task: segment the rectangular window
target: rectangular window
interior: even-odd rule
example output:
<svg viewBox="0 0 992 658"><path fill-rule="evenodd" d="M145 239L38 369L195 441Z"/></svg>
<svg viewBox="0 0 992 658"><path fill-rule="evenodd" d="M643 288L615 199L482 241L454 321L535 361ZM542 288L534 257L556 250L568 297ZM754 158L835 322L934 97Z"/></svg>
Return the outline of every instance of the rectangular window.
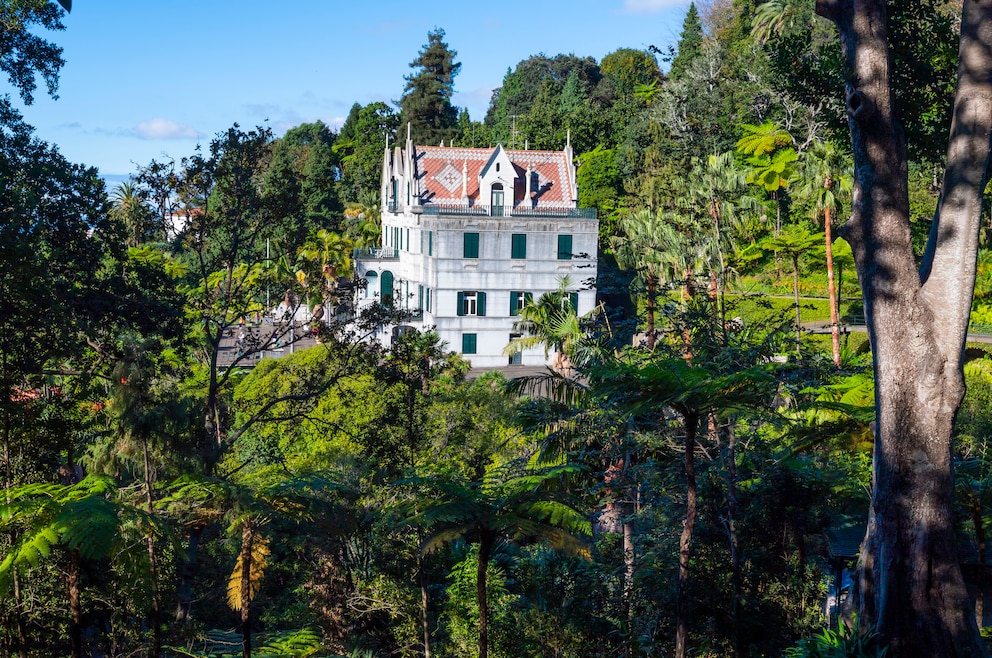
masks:
<svg viewBox="0 0 992 658"><path fill-rule="evenodd" d="M458 293L457 308L457 314L460 316L486 316L486 296L485 292L477 291L464 291Z"/></svg>
<svg viewBox="0 0 992 658"><path fill-rule="evenodd" d="M464 249L463 258L479 258L479 233L464 233Z"/></svg>
<svg viewBox="0 0 992 658"><path fill-rule="evenodd" d="M477 350L477 334L473 333L466 333L462 335L462 354L476 354Z"/></svg>
<svg viewBox="0 0 992 658"><path fill-rule="evenodd" d="M510 316L518 316L521 309L527 304L532 302L533 296L532 292L515 291L511 291L510 296Z"/></svg>
<svg viewBox="0 0 992 658"><path fill-rule="evenodd" d="M406 228L406 249L411 252L411 243L410 236L411 238L410 228Z"/></svg>
<svg viewBox="0 0 992 658"><path fill-rule="evenodd" d="M511 259L526 259L527 241L527 234L512 234L511 243Z"/></svg>
<svg viewBox="0 0 992 658"><path fill-rule="evenodd" d="M560 260L570 260L572 257L572 235L558 235L558 245L557 258Z"/></svg>
<svg viewBox="0 0 992 658"><path fill-rule="evenodd" d="M426 312L432 312L432 289L427 288L426 293Z"/></svg>
<svg viewBox="0 0 992 658"><path fill-rule="evenodd" d="M433 255L433 232L429 230L428 235L428 255L431 256Z"/></svg>
<svg viewBox="0 0 992 658"><path fill-rule="evenodd" d="M578 294L579 293L575 292L568 293L569 297L569 301L573 311L577 316L578 312Z"/></svg>

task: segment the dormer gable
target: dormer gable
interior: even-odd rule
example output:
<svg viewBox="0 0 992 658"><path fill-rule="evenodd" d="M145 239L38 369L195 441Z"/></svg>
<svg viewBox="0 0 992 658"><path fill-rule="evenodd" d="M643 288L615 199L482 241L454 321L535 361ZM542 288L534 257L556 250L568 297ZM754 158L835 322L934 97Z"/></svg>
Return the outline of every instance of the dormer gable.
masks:
<svg viewBox="0 0 992 658"><path fill-rule="evenodd" d="M479 173L479 194L481 203L485 205L512 207L515 197L515 186L518 172L501 144L496 147L488 160Z"/></svg>

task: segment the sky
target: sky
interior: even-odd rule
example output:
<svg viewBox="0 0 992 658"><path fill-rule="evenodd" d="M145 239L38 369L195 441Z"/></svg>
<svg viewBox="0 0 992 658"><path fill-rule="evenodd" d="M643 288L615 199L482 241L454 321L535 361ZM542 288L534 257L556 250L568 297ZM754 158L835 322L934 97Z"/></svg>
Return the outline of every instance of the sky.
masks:
<svg viewBox="0 0 992 658"><path fill-rule="evenodd" d="M508 68L534 54L571 53L598 59L622 47L645 49L651 44L663 48L676 44L689 0L506 0L492 5L461 0L340 2L336 0L170 0L75 0L64 32L45 32L45 37L61 46L66 63L61 73L57 101L46 96L42 80L33 105L24 107L6 79L0 80L0 93L10 93L39 138L54 144L71 161L97 167L109 182L119 181L154 159L183 158L236 122L246 128L267 124L277 136L298 124L320 120L338 129L353 104L399 100L412 62L427 41L427 32L440 27L462 66L455 83L454 105L467 108L473 120L483 120L493 89L499 86Z"/></svg>

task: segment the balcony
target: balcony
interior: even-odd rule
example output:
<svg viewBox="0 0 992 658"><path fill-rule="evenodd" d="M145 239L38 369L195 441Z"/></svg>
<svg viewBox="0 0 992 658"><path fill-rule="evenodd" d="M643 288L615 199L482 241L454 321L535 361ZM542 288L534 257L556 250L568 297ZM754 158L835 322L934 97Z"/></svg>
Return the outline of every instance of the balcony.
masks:
<svg viewBox="0 0 992 658"><path fill-rule="evenodd" d="M362 248L353 250L353 260L357 261L380 260L399 260L399 249L391 247L384 247L382 248Z"/></svg>
<svg viewBox="0 0 992 658"><path fill-rule="evenodd" d="M527 218L558 218L581 219L596 219L597 215L595 208L532 208L503 206L432 204L425 204L422 211L426 215L458 215L504 217Z"/></svg>

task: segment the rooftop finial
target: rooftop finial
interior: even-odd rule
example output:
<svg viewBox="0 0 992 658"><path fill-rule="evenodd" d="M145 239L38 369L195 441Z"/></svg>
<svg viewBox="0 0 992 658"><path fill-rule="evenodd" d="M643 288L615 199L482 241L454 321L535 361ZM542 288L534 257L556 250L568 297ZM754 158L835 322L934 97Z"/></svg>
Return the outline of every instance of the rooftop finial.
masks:
<svg viewBox="0 0 992 658"><path fill-rule="evenodd" d="M407 141L411 141L411 122L408 122L407 127Z"/></svg>
<svg viewBox="0 0 992 658"><path fill-rule="evenodd" d="M570 147L570 129L567 130L566 143L566 148Z"/></svg>

